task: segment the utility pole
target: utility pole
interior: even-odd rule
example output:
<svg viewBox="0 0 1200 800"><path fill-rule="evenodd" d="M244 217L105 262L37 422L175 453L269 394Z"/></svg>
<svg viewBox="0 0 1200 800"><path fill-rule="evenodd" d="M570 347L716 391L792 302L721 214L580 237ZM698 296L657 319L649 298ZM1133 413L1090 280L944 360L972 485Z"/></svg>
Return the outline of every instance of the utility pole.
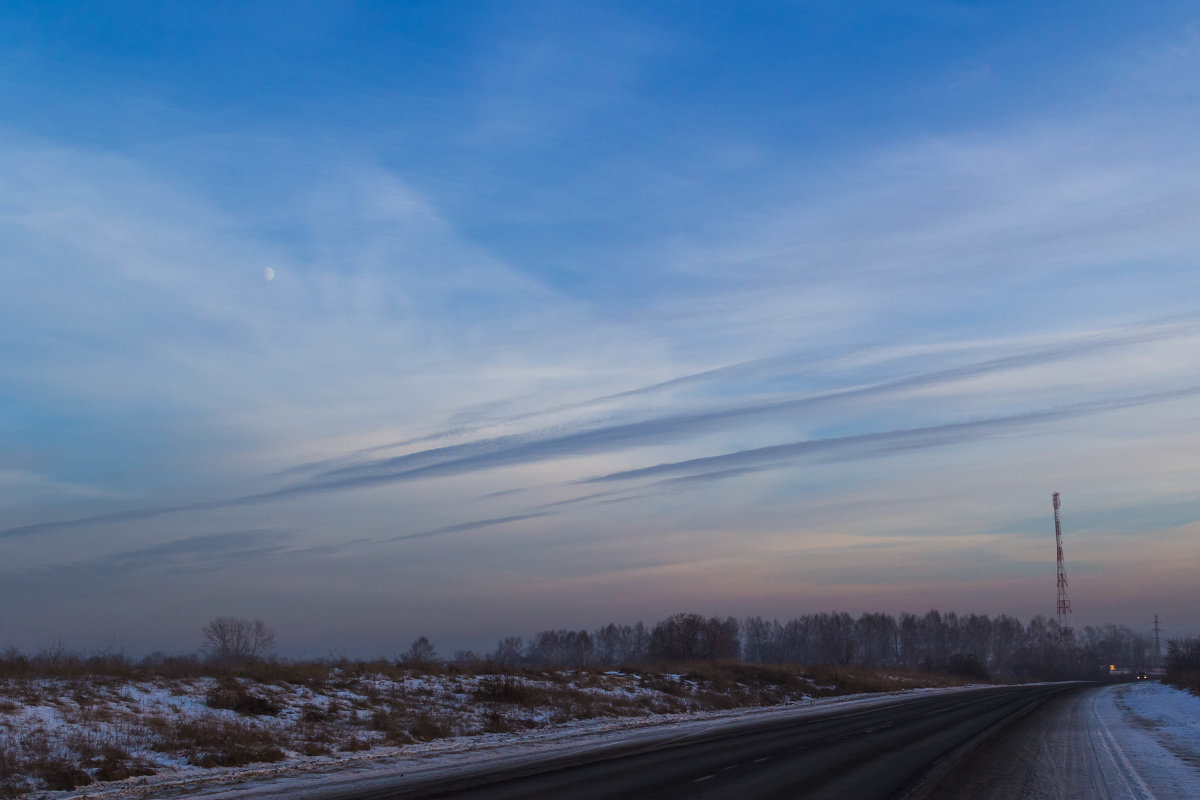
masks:
<svg viewBox="0 0 1200 800"><path fill-rule="evenodd" d="M1061 526L1059 514L1060 506L1060 492L1054 492L1052 497L1054 516L1057 551L1057 618L1060 630L1064 638L1073 640L1073 630L1071 605L1067 591L1068 585L1065 572Z"/></svg>
<svg viewBox="0 0 1200 800"><path fill-rule="evenodd" d="M1154 657L1153 662L1155 669L1161 666L1160 631L1159 619L1158 614L1155 614L1153 631L1154 635Z"/></svg>

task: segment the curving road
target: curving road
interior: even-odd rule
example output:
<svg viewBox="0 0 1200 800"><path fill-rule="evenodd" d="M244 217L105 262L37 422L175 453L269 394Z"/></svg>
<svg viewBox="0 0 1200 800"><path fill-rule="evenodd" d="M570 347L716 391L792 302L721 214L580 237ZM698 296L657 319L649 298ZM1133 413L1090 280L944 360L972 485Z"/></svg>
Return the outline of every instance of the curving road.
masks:
<svg viewBox="0 0 1200 800"><path fill-rule="evenodd" d="M1120 687L1110 686L1105 689L1088 692L1073 692L1050 698L1039 710L998 729L957 758L942 761L906 793L902 800L1029 800L1045 798L1085 798L1089 800L1163 800L1200 797L1200 765L1192 759L1192 774L1181 778L1166 767L1188 765L1188 754L1182 754L1182 764L1144 763L1135 766L1103 718L1102 709L1113 701L1112 691L1120 692ZM1153 719L1139 719L1134 726L1152 730L1158 723ZM1131 753L1135 760L1140 760L1137 752Z"/></svg>
<svg viewBox="0 0 1200 800"><path fill-rule="evenodd" d="M1003 754L1018 737L1040 727L1043 715L1076 697L1085 686L1078 684L986 688L969 692L906 698L862 709L780 719L724 730L682 736L669 741L565 757L510 769L483 769L449 778L328 794L330 800L397 800L401 798L461 798L468 800L655 798L792 798L872 800L904 795L915 800L956 797L976 797L979 785L990 785L968 767L978 758L992 770L991 783L1004 766Z"/></svg>

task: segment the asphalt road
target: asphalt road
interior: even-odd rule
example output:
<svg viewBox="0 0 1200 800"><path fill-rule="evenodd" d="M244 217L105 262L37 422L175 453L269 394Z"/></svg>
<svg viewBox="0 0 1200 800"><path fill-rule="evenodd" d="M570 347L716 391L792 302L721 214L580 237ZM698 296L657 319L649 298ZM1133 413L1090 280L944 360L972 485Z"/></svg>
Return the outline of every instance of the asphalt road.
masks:
<svg viewBox="0 0 1200 800"><path fill-rule="evenodd" d="M913 797L973 797L960 791L973 783L969 763L982 752L994 769L1001 749L992 744L1039 717L1043 710L1081 691L1081 685L1059 684L1043 686L1001 687L970 692L903 699L864 709L770 721L737 729L687 735L668 742L596 754L572 756L506 770L482 770L435 781L336 794L338 800L396 800L412 798L461 798L465 800L568 799L777 798L881 800L907 794Z"/></svg>
<svg viewBox="0 0 1200 800"><path fill-rule="evenodd" d="M1098 694L1085 692L1069 692L1050 698L1033 713L1012 721L979 742L962 757L940 763L907 792L901 800L1043 800L1047 798L1086 798L1090 800L1139 800L1154 797L1097 720L1094 707Z"/></svg>

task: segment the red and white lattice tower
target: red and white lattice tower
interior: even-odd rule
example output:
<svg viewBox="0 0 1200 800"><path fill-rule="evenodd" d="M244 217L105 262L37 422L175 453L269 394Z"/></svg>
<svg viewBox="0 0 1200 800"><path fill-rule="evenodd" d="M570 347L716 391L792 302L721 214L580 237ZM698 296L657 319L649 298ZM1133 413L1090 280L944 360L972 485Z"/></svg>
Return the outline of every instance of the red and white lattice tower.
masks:
<svg viewBox="0 0 1200 800"><path fill-rule="evenodd" d="M1060 502L1060 496L1059 492L1053 492L1053 503L1056 541L1057 549L1057 618L1060 629L1064 638L1073 637L1072 612L1067 590L1068 586L1064 564L1061 524L1059 516Z"/></svg>

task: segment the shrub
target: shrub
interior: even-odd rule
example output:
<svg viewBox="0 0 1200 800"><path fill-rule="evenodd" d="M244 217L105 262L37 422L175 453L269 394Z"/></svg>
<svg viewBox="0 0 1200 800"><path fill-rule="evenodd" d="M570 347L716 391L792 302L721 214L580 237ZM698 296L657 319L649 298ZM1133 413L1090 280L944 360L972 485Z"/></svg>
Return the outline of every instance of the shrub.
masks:
<svg viewBox="0 0 1200 800"><path fill-rule="evenodd" d="M950 674L978 680L986 680L990 677L985 667L974 654L967 654L957 653L950 656L947 670Z"/></svg>
<svg viewBox="0 0 1200 800"><path fill-rule="evenodd" d="M281 711L280 706L269 699L250 692L237 679L227 679L220 682L206 693L206 704L209 708L232 710L243 715L266 716L275 716Z"/></svg>
<svg viewBox="0 0 1200 800"><path fill-rule="evenodd" d="M524 726L523 722L519 722L505 715L497 710L492 710L488 714L480 731L484 733L507 733L515 731Z"/></svg>
<svg viewBox="0 0 1200 800"><path fill-rule="evenodd" d="M10 749L6 741L0 739L0 783L17 775L19 765L18 762L17 754Z"/></svg>
<svg viewBox="0 0 1200 800"><path fill-rule="evenodd" d="M545 692L509 675L482 679L473 692L474 697L484 702L498 703L518 705L532 705L545 698Z"/></svg>
<svg viewBox="0 0 1200 800"><path fill-rule="evenodd" d="M343 752L358 752L371 749L372 745L370 741L365 739L361 739L356 736L352 736L343 742L340 748Z"/></svg>
<svg viewBox="0 0 1200 800"><path fill-rule="evenodd" d="M402 706L395 704L391 704L386 707L377 709L371 714L370 729L383 733L385 742L392 744L409 744L415 740L409 733L408 715Z"/></svg>
<svg viewBox="0 0 1200 800"><path fill-rule="evenodd" d="M34 773L43 780L47 789L54 791L69 790L92 783L93 779L88 773L76 765L65 761L56 759L36 765Z"/></svg>
<svg viewBox="0 0 1200 800"><path fill-rule="evenodd" d="M455 735L448 719L444 716L431 714L427 712L420 712L413 717L409 730L410 734L418 740L425 741L449 737Z"/></svg>
<svg viewBox="0 0 1200 800"><path fill-rule="evenodd" d="M119 748L110 746L105 748L98 763L95 767L95 778L100 781L110 781L123 780L128 778L155 774L155 770L144 761L132 758L130 754Z"/></svg>

